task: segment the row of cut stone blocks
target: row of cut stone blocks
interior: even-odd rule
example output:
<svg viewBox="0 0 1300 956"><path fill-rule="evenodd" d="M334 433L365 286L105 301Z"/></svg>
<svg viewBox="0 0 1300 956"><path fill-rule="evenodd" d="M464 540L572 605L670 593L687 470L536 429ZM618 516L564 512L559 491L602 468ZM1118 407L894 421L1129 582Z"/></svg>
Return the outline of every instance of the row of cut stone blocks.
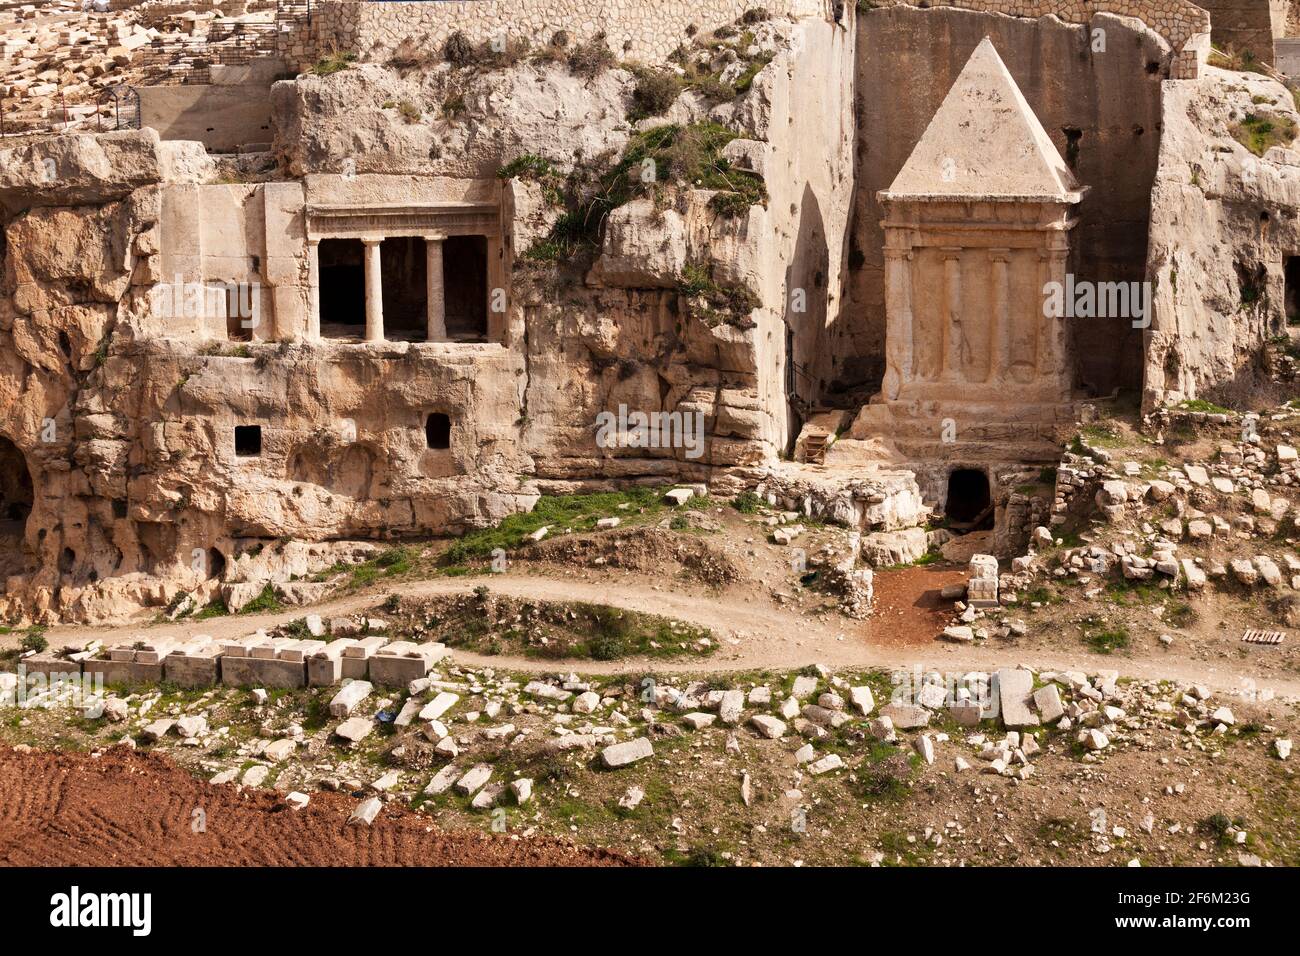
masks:
<svg viewBox="0 0 1300 956"><path fill-rule="evenodd" d="M101 676L105 685L131 685L168 682L187 688L200 688L218 685L287 688L330 686L345 678L364 679L378 685L403 686L426 675L448 652L443 643L417 643L376 636L337 639L331 642L270 637L261 632L241 639L217 641L205 636L177 640L169 639L139 640L109 648L103 657L79 653L65 657L46 652L21 660L27 674L79 674L86 677Z"/></svg>

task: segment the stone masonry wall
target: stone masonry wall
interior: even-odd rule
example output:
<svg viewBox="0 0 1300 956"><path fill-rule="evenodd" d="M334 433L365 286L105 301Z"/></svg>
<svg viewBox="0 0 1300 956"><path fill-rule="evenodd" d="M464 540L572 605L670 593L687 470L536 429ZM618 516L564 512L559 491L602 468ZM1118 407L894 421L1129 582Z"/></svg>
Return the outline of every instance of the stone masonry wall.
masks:
<svg viewBox="0 0 1300 956"><path fill-rule="evenodd" d="M1175 51L1181 50L1185 43L1194 36L1210 32L1210 17L1202 7L1185 0L945 0L940 6L1032 18L1053 15L1068 23L1089 23L1096 14L1104 13L1137 18L1163 36ZM917 6L904 0L877 0L873 7Z"/></svg>
<svg viewBox="0 0 1300 956"><path fill-rule="evenodd" d="M734 21L749 9L761 6L774 16L828 16L832 5L824 0L666 0L649 4L638 0L518 0L510 3L491 0L472 2L358 2L354 0L323 0L313 11L313 27L318 53L334 46L366 58L379 49L391 50L409 36L431 49L439 48L451 33L460 31L477 43L502 34L527 38L535 44L546 43L557 30L567 30L572 42L581 42L604 30L612 51L630 59L662 63L686 38L689 25L703 32Z"/></svg>
<svg viewBox="0 0 1300 956"><path fill-rule="evenodd" d="M607 34L612 51L631 59L661 63L685 39L688 26L704 32L733 21L749 9L761 6L774 16L842 18L850 4L819 0L666 0L654 3L625 0L478 0L474 2L365 2L361 0L320 0L313 12L311 47L289 49L288 54L305 62L333 47L366 57L381 47L390 50L409 36L435 49L457 30L480 42L503 33L545 43L556 30L566 30L574 41L586 40L601 30ZM1088 23L1097 13L1136 17L1161 34L1177 52L1194 36L1210 33L1210 17L1204 10L1186 0L949 0L943 6L1023 17L1054 15L1069 23ZM875 6L914 5L900 0L878 0Z"/></svg>
<svg viewBox="0 0 1300 956"><path fill-rule="evenodd" d="M1216 45L1223 49L1230 48L1237 52L1251 52L1259 59L1271 64L1274 60L1273 39L1284 34L1286 14L1285 5L1275 0L1201 0L1200 4L1210 15L1212 25L1211 38Z"/></svg>

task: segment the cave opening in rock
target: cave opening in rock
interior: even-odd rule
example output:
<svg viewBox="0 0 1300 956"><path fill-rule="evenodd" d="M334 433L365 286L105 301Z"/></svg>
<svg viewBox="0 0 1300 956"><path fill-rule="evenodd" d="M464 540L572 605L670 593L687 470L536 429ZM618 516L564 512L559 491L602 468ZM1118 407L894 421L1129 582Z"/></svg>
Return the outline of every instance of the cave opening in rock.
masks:
<svg viewBox="0 0 1300 956"><path fill-rule="evenodd" d="M27 521L33 509L34 488L32 475L23 452L9 439L0 437L0 575L6 576L23 573L30 569L32 556L25 544Z"/></svg>
<svg viewBox="0 0 1300 956"><path fill-rule="evenodd" d="M207 577L210 578L220 579L224 573L227 565L226 559L223 553L218 549L214 547L208 549L207 556Z"/></svg>
<svg viewBox="0 0 1300 956"><path fill-rule="evenodd" d="M363 339L365 332L366 302L364 260L364 248L360 239L321 239L318 251L319 276L320 331L323 338Z"/></svg>
<svg viewBox="0 0 1300 956"><path fill-rule="evenodd" d="M1300 255L1286 257L1284 263L1284 304L1286 320L1288 325L1295 325L1300 324Z"/></svg>
<svg viewBox="0 0 1300 956"><path fill-rule="evenodd" d="M458 342L486 342L488 335L487 308L487 241L486 236L450 236L443 243L443 274L446 328L448 340Z"/></svg>
<svg viewBox="0 0 1300 956"><path fill-rule="evenodd" d="M257 457L261 455L262 445L261 427L256 425L244 425L234 427L235 453L237 457Z"/></svg>
<svg viewBox="0 0 1300 956"><path fill-rule="evenodd" d="M962 532L993 529L994 513L988 477L983 471L976 469L955 469L949 474L945 511L950 530Z"/></svg>
<svg viewBox="0 0 1300 956"><path fill-rule="evenodd" d="M443 413L432 413L427 416L425 427L426 442L428 449L448 449L450 445L451 424L449 416Z"/></svg>
<svg viewBox="0 0 1300 956"><path fill-rule="evenodd" d="M424 239L418 237L401 236L385 238L381 244L382 294L385 338L394 341L426 341L428 336L427 259Z"/></svg>
<svg viewBox="0 0 1300 956"><path fill-rule="evenodd" d="M24 454L10 439L0 437L0 524L17 523L21 526L17 529L20 534L33 507L33 481Z"/></svg>

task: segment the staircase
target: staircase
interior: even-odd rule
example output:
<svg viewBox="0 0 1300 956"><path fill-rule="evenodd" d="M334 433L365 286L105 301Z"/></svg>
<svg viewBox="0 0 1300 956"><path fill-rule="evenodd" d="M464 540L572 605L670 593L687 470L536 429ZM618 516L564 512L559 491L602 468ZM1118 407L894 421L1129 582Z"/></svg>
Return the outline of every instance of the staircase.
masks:
<svg viewBox="0 0 1300 956"><path fill-rule="evenodd" d="M818 464L824 463L826 450L831 436L821 432L811 432L803 440L804 458L807 463Z"/></svg>
<svg viewBox="0 0 1300 956"><path fill-rule="evenodd" d="M821 408L811 409L803 426L795 446L795 457L797 461L813 464L824 464L828 449L835 443L837 436L852 422L852 413L844 410Z"/></svg>

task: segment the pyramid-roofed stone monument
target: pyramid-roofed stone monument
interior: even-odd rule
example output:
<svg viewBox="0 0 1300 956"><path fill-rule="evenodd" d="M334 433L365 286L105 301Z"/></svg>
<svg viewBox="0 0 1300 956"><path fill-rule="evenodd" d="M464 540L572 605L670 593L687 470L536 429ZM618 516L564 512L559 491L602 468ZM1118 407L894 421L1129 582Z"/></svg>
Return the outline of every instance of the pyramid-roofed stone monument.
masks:
<svg viewBox="0 0 1300 956"><path fill-rule="evenodd" d="M1067 323L1045 312L1045 293L1070 273L1070 235L1076 224L1076 205L1085 193L1054 146L987 37L979 43L889 189L878 194L885 210L886 368L880 395L860 412L853 435L889 434L897 451L910 462L947 461L960 454L970 460L1029 460L1050 455L1049 428L1071 416L1073 362ZM939 423L956 424L955 436L940 437Z"/></svg>
<svg viewBox="0 0 1300 956"><path fill-rule="evenodd" d="M1073 203L1080 197L1078 184L1018 87L987 36L977 46L890 188L881 197L886 200L1015 199L1056 199Z"/></svg>

